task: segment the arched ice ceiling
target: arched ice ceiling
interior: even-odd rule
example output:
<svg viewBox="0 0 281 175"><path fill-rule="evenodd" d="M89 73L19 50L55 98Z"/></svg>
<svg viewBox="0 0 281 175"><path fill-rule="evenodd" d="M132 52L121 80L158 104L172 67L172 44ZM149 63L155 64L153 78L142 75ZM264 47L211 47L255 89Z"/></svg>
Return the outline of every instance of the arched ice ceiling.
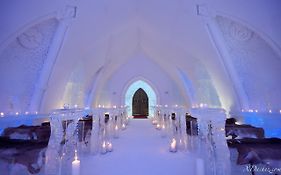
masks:
<svg viewBox="0 0 281 175"><path fill-rule="evenodd" d="M257 94L252 95L248 93L251 85L245 85L237 78L233 82L233 74L238 74L240 68L234 67L231 73L224 59L233 59L232 54L220 54L221 47L216 42L227 40L221 28L221 24L216 20L216 14L225 15L227 19L232 20L243 21L242 24L251 24L253 30L262 31L269 40L261 40L271 47L274 42L276 46L273 50L278 60L278 48L280 48L281 39L275 29L268 27L270 24L268 19L281 15L275 8L281 3L272 0L271 5L264 1L257 2L253 1L245 2L241 0L231 5L221 0L217 0L211 3L207 1L179 0L123 0L119 1L103 0L89 0L79 1L65 0L49 2L44 1L42 5L35 1L30 0L23 4L9 4L9 10L4 10L1 20L6 27L0 36L1 42L0 51L10 47L9 42L28 29L27 24L31 27L40 23L38 19L42 18L42 23L49 16L59 19L60 23L63 23L66 34L56 35L63 38L58 46L58 54L54 54L55 60L54 65L47 65L52 68L43 80L47 80L44 86L35 86L41 81L35 80L29 83L37 90L35 94L42 93L42 97L37 95L40 103L36 108L46 112L54 108L59 108L65 103L76 103L81 106L89 105L91 94L95 94L94 90L102 89L107 85L106 81L112 78L119 69L141 52L158 65L160 70L164 70L169 78L168 82L175 84L177 91L190 99L196 98L190 105L205 103L215 106L219 104L228 109L239 109L244 103L240 100L249 102L252 109L260 107L251 101L256 100ZM277 102L272 95L268 99L271 106L278 108ZM35 97L29 97L31 102L26 102L25 107L18 107L22 111L30 109L28 106ZM189 95L187 84L193 87L195 94ZM253 18L256 14L260 14L264 17L258 21ZM213 23L217 27L216 34L212 36ZM49 57L44 60L42 67L46 67ZM14 17L15 10L20 12L20 17ZM280 30L280 21L273 27ZM9 15L12 16L13 21L8 23ZM247 7L251 6L253 11L249 12ZM206 25L211 26L211 32L207 29ZM42 71L36 73L42 77ZM239 8L241 13L235 14ZM2 107L2 111L10 111ZM75 98L67 97L74 94ZM229 53L226 47L224 52ZM240 81L240 86L235 85ZM17 51L19 55L24 53ZM263 87L255 87L259 90ZM271 68L269 64L267 69ZM16 96L12 94L7 96ZM277 82L277 86L281 84Z"/></svg>

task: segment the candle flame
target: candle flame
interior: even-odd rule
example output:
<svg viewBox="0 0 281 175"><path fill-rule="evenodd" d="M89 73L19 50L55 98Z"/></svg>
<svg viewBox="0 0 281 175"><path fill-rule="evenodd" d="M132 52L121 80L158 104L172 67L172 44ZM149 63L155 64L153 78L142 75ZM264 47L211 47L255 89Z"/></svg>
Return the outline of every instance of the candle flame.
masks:
<svg viewBox="0 0 281 175"><path fill-rule="evenodd" d="M176 140L177 139L173 138L170 145L170 151L175 152L176 150Z"/></svg>
<svg viewBox="0 0 281 175"><path fill-rule="evenodd" d="M106 143L104 141L102 147L105 148L106 147Z"/></svg>

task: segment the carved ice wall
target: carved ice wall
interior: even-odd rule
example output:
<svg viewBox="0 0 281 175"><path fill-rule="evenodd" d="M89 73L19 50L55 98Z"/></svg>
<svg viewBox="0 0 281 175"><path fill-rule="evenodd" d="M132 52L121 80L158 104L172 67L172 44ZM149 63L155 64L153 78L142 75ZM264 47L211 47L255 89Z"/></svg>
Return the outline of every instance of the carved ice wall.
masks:
<svg viewBox="0 0 281 175"><path fill-rule="evenodd" d="M77 67L74 69L69 78L67 83L66 84L64 92L62 102L61 100L60 104L62 107L65 103L66 104L70 105L70 107L75 107L73 106L77 105L80 107L84 106L85 98L86 97L85 90L86 79L84 78L86 77L85 68L82 63L80 64L78 63Z"/></svg>
<svg viewBox="0 0 281 175"><path fill-rule="evenodd" d="M221 31L227 47L230 57L224 59L230 59L237 73L248 98L251 109L257 109L261 111L270 110L268 109L277 110L280 108L281 100L281 81L280 77L281 73L281 58L275 52L267 42L258 34L256 32L241 24L225 17L217 16L216 20Z"/></svg>
<svg viewBox="0 0 281 175"><path fill-rule="evenodd" d="M221 107L220 99L214 86L210 76L206 69L206 67L198 60L195 65L196 65L194 71L196 78L195 88L196 90L196 97L197 101L200 105L200 103L206 104L210 107Z"/></svg>
<svg viewBox="0 0 281 175"><path fill-rule="evenodd" d="M24 112L28 109L35 86L38 79L45 60L47 58L49 47L52 41L53 36L56 30L58 23L57 19L48 19L27 29L8 44L6 48L4 48L0 54L0 78L1 82L0 89L0 111L6 112Z"/></svg>

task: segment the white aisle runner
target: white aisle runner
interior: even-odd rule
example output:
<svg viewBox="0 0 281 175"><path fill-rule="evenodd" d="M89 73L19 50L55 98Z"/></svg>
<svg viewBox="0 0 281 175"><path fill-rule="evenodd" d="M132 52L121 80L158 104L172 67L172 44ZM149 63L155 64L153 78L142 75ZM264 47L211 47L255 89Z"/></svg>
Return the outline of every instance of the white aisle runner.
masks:
<svg viewBox="0 0 281 175"><path fill-rule="evenodd" d="M81 174L84 175L190 175L194 175L196 166L194 157L187 153L170 153L168 147L168 143L166 138L161 138L159 131L155 130L149 119L135 119L130 121L128 128L120 134L120 138L112 140L114 149L113 152L102 155L91 156L91 155L81 158Z"/></svg>

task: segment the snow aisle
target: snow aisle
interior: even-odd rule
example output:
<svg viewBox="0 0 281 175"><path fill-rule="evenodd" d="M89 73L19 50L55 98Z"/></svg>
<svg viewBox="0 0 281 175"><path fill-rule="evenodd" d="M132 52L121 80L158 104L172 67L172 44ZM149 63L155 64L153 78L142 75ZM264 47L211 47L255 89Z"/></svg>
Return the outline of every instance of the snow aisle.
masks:
<svg viewBox="0 0 281 175"><path fill-rule="evenodd" d="M112 140L114 149L113 152L102 155L90 156L92 155L81 157L81 171L82 175L189 175L195 175L195 161L191 154L178 152L179 153L170 153L168 149L168 144L167 139L160 138L160 132L157 131L148 119L136 119L130 121L128 128L120 134L120 138Z"/></svg>

